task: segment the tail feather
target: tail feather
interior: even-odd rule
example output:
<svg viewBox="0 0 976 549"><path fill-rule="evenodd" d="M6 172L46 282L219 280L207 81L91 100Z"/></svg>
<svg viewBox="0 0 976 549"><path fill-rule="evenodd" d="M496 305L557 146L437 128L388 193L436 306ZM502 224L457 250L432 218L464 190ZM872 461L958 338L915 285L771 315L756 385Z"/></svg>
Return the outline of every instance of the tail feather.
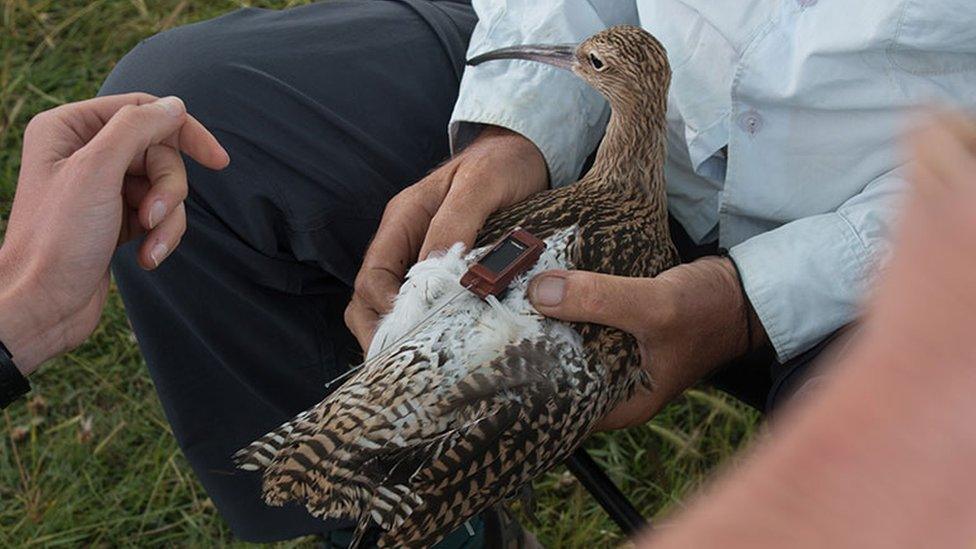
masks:
<svg viewBox="0 0 976 549"><path fill-rule="evenodd" d="M266 469L276 457L281 449L287 445L296 429L297 425L304 421L310 414L312 410L306 410L274 430L268 433L234 454L233 458L236 466L240 469L248 471L258 471Z"/></svg>

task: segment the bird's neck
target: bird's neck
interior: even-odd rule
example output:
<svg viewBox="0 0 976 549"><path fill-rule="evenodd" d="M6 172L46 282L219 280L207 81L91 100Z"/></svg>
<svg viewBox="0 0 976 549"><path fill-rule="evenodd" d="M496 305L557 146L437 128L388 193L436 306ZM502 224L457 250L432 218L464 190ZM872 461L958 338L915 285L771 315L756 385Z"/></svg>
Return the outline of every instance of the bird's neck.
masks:
<svg viewBox="0 0 976 549"><path fill-rule="evenodd" d="M605 135L598 149L593 166L579 184L606 187L606 192L618 192L637 189L647 195L654 218L661 218L666 224L667 214L665 180L663 171L666 152L664 104L650 105L637 104L625 107L615 107L612 111Z"/></svg>

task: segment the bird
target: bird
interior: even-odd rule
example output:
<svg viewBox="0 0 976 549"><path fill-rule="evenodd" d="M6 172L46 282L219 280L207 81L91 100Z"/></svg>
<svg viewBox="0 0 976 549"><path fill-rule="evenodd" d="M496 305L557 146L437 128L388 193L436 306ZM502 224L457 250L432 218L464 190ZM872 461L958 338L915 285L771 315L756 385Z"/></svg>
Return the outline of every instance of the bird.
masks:
<svg viewBox="0 0 976 549"><path fill-rule="evenodd" d="M579 269L630 277L651 277L679 262L669 231L664 172L666 108L671 72L665 48L654 36L637 26L611 26L576 44L510 46L470 58L471 65L502 59L537 61L571 71L602 94L610 105L610 116L591 168L574 184L542 191L489 217L469 252L459 243L412 266L389 314L381 320L363 365L325 399L234 455L239 469L261 472L264 501L272 506L300 501L314 517L355 520L354 546L369 538L377 547L428 547L487 509L518 496L533 479L563 461L587 438L601 418L640 389L653 389L635 338L619 329L588 323L568 323L541 316L525 296L530 278L548 269ZM547 246L534 266L516 278L502 298L483 300L460 287L459 278L482 253L516 227L542 238Z"/></svg>

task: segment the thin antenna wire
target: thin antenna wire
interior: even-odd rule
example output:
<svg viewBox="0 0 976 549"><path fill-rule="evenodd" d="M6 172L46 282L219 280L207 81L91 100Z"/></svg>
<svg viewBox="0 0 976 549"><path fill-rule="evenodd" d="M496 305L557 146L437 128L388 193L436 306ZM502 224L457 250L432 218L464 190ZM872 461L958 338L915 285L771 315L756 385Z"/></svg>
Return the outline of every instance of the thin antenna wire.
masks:
<svg viewBox="0 0 976 549"><path fill-rule="evenodd" d="M404 341L415 334L438 314L448 306L471 289L475 285L472 283L456 293L443 303L430 312L407 331L395 340L386 345L374 356L355 366L351 366L349 370L341 375L331 380L325 384L326 390L335 384L346 379L368 365L373 364L388 357L398 344Z"/></svg>

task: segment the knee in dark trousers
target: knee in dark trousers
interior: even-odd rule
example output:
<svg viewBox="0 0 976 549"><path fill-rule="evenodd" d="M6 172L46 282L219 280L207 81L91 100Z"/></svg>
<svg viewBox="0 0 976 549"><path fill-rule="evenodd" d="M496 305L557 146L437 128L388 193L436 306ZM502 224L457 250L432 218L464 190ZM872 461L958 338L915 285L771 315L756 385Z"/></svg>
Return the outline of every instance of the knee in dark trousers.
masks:
<svg viewBox="0 0 976 549"><path fill-rule="evenodd" d="M449 154L446 128L456 95L467 39L476 20L470 8L456 2L325 2L285 11L244 9L217 19L179 28L145 40L121 61L102 87L102 95L137 91L182 97L190 113L212 130L231 155L231 165L221 173L209 171L187 160L190 193L186 201L188 228L181 244L158 270L147 273L137 267L132 244L122 248L112 268L165 412L190 463L234 533L246 540L270 541L330 530L339 525L311 517L301 507L271 508L261 502L259 476L236 470L230 460L234 451L325 396L324 382L343 372L348 363L345 353L355 345L341 318L361 258L388 200Z"/></svg>

